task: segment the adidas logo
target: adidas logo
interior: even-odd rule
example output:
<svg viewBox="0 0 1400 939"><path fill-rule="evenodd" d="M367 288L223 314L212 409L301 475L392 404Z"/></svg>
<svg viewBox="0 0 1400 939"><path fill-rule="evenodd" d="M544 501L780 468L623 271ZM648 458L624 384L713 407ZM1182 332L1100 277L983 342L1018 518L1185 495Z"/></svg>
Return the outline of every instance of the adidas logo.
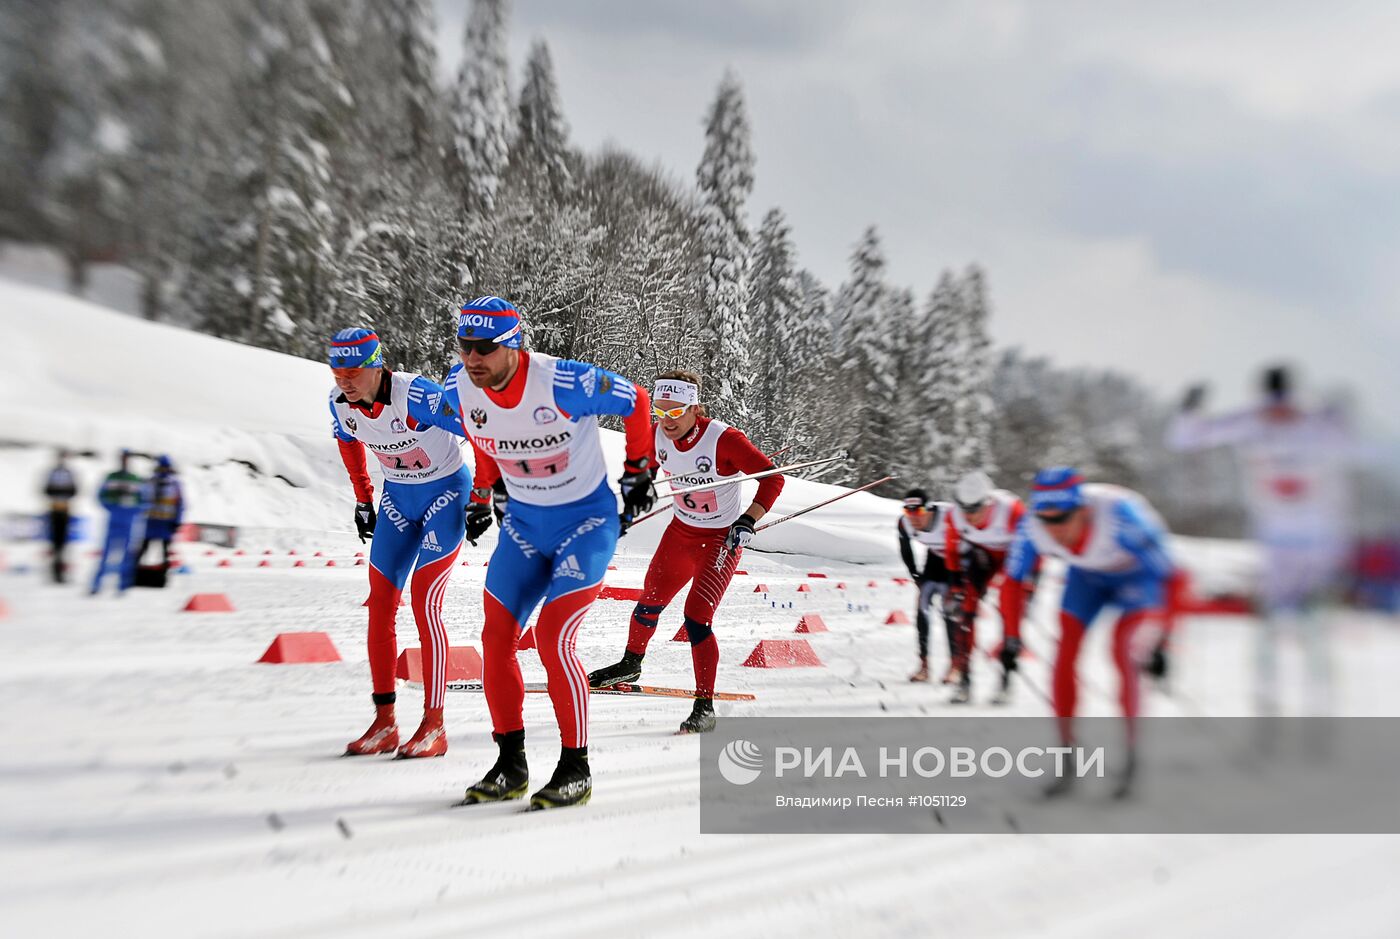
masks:
<svg viewBox="0 0 1400 939"><path fill-rule="evenodd" d="M571 554L555 569L554 576L559 577L566 577L579 580L586 580L586 575L581 568L575 556Z"/></svg>
<svg viewBox="0 0 1400 939"><path fill-rule="evenodd" d="M429 530L425 536L422 543L423 548L436 552L441 553L443 549L436 536L435 531Z"/></svg>

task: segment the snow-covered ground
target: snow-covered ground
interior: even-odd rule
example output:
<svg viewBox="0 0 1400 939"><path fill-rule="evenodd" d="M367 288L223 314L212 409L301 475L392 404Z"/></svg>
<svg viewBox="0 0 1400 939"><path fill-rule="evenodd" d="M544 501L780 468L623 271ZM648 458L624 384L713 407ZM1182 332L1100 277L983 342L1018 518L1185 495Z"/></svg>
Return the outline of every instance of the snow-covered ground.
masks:
<svg viewBox="0 0 1400 939"><path fill-rule="evenodd" d="M21 408L0 449L0 511L36 511L38 477L58 443L99 453L78 463L88 496L118 446L172 454L184 470L193 519L241 526L240 553L196 544L181 549L193 573L176 575L169 589L100 597L41 583L38 548L8 544L0 580L0 685L13 709L0 769L0 912L6 935L423 936L499 932L511 935L1028 935L1394 935L1399 909L1392 886L1400 839L1392 836L706 836L698 833L697 740L670 735L687 710L685 701L597 696L591 700L594 800L583 809L519 815L516 806L451 807L494 757L484 699L475 693L449 696L449 756L421 763L337 757L369 719L367 664L363 648L365 578L348 520L351 497L327 429L324 366L150 324L51 293L0 281L0 321L10 342ZM885 613L912 607L912 589L895 584L894 504L863 494L776 530L746 557L719 619L721 689L754 693L756 701L719 706L720 716L947 714L944 689L904 681L913 663L913 628L882 625ZM1251 619L1196 616L1182 626L1172 696L1151 692L1146 709L1156 714L1247 714ZM1351 615L1335 627L1340 713L1396 715L1400 637L1391 621ZM446 621L454 645L479 641L481 584L494 535L466 550L447 594ZM824 668L758 671L738 665L759 639L788 637L803 612L821 613L831 632L808 637ZM1045 589L1028 632L1027 684L1005 713L1041 714L1053 641ZM580 653L589 668L613 661L622 647L631 603L600 600L581 633ZM1202 581L1229 588L1247 576L1253 555L1240 546L1182 540L1177 547ZM253 664L279 631L326 631L345 661L292 667ZM685 687L691 678L688 646L667 641L680 624L679 608L666 612L647 660L646 681ZM1113 714L1115 683L1099 629L1084 652L1084 712ZM528 696L526 717L535 775L551 770L558 742L546 696ZM610 583L638 586L661 525L653 521L625 538ZM178 610L192 592L227 593L236 612L202 615ZM814 502L836 489L803 482L789 486L780 511ZM420 691L403 688L400 715L412 724ZM522 654L527 681L544 679L537 656ZM73 553L80 582L93 564L84 545ZM402 645L417 644L407 608L399 624ZM993 678L985 659L979 665L979 701ZM990 613L982 637L999 633Z"/></svg>

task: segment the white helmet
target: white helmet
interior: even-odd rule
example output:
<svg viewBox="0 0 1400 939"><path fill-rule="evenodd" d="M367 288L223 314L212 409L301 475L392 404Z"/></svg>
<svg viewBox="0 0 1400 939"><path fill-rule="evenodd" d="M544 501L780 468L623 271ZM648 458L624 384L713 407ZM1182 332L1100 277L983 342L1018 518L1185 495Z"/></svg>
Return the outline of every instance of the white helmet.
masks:
<svg viewBox="0 0 1400 939"><path fill-rule="evenodd" d="M980 470L976 470L966 474L957 481L954 494L956 502L966 511L971 511L983 505L990 500L994 487L993 481L986 473Z"/></svg>

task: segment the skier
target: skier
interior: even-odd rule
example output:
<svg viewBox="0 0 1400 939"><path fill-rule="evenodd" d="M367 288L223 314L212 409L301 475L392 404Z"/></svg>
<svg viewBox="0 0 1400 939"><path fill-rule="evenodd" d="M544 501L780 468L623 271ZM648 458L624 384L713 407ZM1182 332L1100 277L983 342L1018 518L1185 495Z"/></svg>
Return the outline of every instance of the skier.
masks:
<svg viewBox="0 0 1400 939"><path fill-rule="evenodd" d="M1203 385L1190 389L1167 435L1168 446L1184 452L1229 445L1239 452L1246 475L1246 493L1253 537L1263 547L1264 560L1261 596L1264 616L1256 647L1255 692L1257 711L1263 715L1278 713L1277 650L1280 631L1288 624L1295 624L1307 650L1311 712L1324 715L1331 710L1331 666L1326 631L1316 614L1318 605L1336 585L1348 556L1352 539L1347 478L1348 465L1360 454L1340 411L1324 409L1308 412L1295 403L1289 371L1277 366L1264 373L1262 403L1245 410L1213 418L1199 414L1206 393Z"/></svg>
<svg viewBox="0 0 1400 939"><path fill-rule="evenodd" d="M1112 639L1112 656L1120 677L1120 702L1125 722L1128 757L1114 793L1121 798L1129 793L1136 770L1136 720L1139 708L1136 630L1151 619L1159 629L1173 564L1165 549L1165 525L1143 496L1119 486L1084 482L1076 469L1060 466L1040 470L1034 479L1030 515L1022 520L1011 546L1000 601L1007 637L1019 637L1026 587L1041 556L1058 557L1068 565L1060 612L1061 638L1054 666L1053 704L1063 745L1072 745L1077 689L1077 658L1084 635L1104 606L1115 606L1121 611ZM1057 778L1046 795L1059 795L1071 788L1073 776Z"/></svg>
<svg viewBox="0 0 1400 939"><path fill-rule="evenodd" d="M67 464L67 452L59 449L56 463L50 471L46 480L44 494L48 501L48 531L51 548L51 575L54 583L65 583L67 566L64 554L68 540L71 515L70 506L77 493L76 479Z"/></svg>
<svg viewBox="0 0 1400 939"><path fill-rule="evenodd" d="M952 700L955 704L970 701L972 653L975 649L975 624L978 607L991 582L1002 570L1006 556L1026 508L1015 494L997 487L985 472L977 470L964 475L955 485L954 502L946 514L944 555L949 574L949 586L946 604L956 623L954 635L957 640L954 667L960 679ZM998 656L1003 669L1002 684L994 703L1004 703L1009 693L1009 681L1021 650L1021 638L1005 634L1005 626Z"/></svg>
<svg viewBox="0 0 1400 939"><path fill-rule="evenodd" d="M949 574L945 555L947 540L945 529L947 515L951 508L949 502L931 502L925 490L915 488L905 494L902 514L897 524L901 557L919 591L916 609L916 628L918 639L919 668L908 678L910 682L922 683L930 680L928 664L929 613L934 597L939 597L941 608L949 586ZM955 620L945 615L945 628L949 648L950 664L942 680L943 684L954 683L956 654ZM922 572L917 566L912 545L913 540L928 548Z"/></svg>
<svg viewBox="0 0 1400 939"><path fill-rule="evenodd" d="M120 466L106 477L99 491L99 502L108 512L108 525L99 565L92 581L91 594L98 594L105 575L112 573L118 574L119 592L124 592L134 583L138 554L137 549L143 538L145 514L149 504L149 490L147 482L129 469L132 454L124 449L120 455Z"/></svg>
<svg viewBox="0 0 1400 939"><path fill-rule="evenodd" d="M170 560L170 546L180 526L184 511L184 502L182 488L169 455L162 455L158 458L156 472L151 482L152 503L147 515L145 534L138 557L144 556L146 550L152 541L159 541L162 546L162 567L168 567Z"/></svg>
<svg viewBox="0 0 1400 939"><path fill-rule="evenodd" d="M574 648L579 627L598 593L622 526L654 504L650 403L646 391L617 374L595 366L523 350L522 319L508 301L487 295L462 306L458 329L461 364L452 367L446 382L449 398L463 415L477 461L467 537L474 541L490 527L494 484L503 477L507 492L500 537L491 558L484 591L485 622L483 627L484 687L499 753L496 763L466 794L465 803L520 799L528 788L523 715L524 687L516 651L523 625L543 599L535 631L561 736L561 757L549 782L531 797L531 809L584 804L592 792L587 750L587 677ZM598 427L599 415L622 416L626 434L626 458L620 483L624 512L609 486Z"/></svg>
<svg viewBox="0 0 1400 939"><path fill-rule="evenodd" d="M443 721L448 641L442 614L443 596L464 534L466 500L472 478L463 463L457 438L465 435L458 414L449 406L442 386L417 374L392 372L385 364L384 351L374 330L350 327L335 334L328 345L328 357L335 383L329 398L333 432L357 500L353 519L362 542L371 537L367 642L376 715L366 732L347 746L346 756L397 752L397 758L437 757L447 753L447 740ZM401 592L412 570L412 607L420 638L423 670L424 710L420 727L401 747L395 713L396 621ZM379 461L385 480L377 514L364 449L368 448Z"/></svg>
<svg viewBox="0 0 1400 939"><path fill-rule="evenodd" d="M680 733L704 733L715 729L713 693L720 652L712 628L715 614L756 525L770 509L784 486L784 477L779 473L760 480L754 499L745 507L740 483L697 489L732 477L773 469L773 463L740 430L708 416L700 400L701 378L693 372L678 370L661 374L653 391L654 441L657 463L673 487L693 490L674 497L674 514L647 569L642 596L632 614L623 659L588 675L590 687L605 688L638 680L643 658L656 629L659 616L687 583L691 584L685 602L683 623L691 646L696 696L690 716L680 725Z"/></svg>

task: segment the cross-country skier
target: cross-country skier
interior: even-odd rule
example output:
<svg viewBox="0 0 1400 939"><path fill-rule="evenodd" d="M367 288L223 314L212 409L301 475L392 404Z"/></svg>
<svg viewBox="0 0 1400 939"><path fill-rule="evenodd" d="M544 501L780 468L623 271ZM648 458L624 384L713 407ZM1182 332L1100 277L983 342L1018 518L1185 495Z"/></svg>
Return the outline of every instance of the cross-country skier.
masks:
<svg viewBox="0 0 1400 939"><path fill-rule="evenodd" d="M484 594L485 621L482 632L485 691L499 753L496 763L465 795L468 803L521 798L528 788L523 722L524 686L516 651L523 625L539 603L544 601L534 630L561 736L561 756L550 781L530 798L533 809L586 803L592 790L587 750L588 679L574 648L578 631L600 588L620 532L617 499L609 485L598 426L599 415L622 416L626 434L626 457L622 479L622 525L654 504L650 402L646 391L619 375L595 366L524 351L520 314L505 300L488 295L463 306L458 329L461 364L453 366L445 385L463 417L478 463L467 536L474 540L492 524L492 486L503 477L508 495L497 545L490 560Z"/></svg>
<svg viewBox="0 0 1400 939"><path fill-rule="evenodd" d="M67 452L59 449L56 462L46 478L44 494L48 501L48 531L51 549L51 575L54 583L65 583L67 566L64 554L69 538L71 504L77 493L76 478L67 463Z"/></svg>
<svg viewBox="0 0 1400 939"><path fill-rule="evenodd" d="M944 555L949 574L949 588L946 603L956 623L954 668L958 672L959 684L952 700L956 704L970 701L971 669L975 647L975 623L979 604L993 578L1002 571L1006 556L1026 508L1013 492L997 488L985 472L978 470L965 475L956 483L953 504L946 514ZM1003 669L1002 686L996 701L1004 701L1009 691L1009 679L1021 650L1021 638L1004 634L998 655Z"/></svg>
<svg viewBox="0 0 1400 939"><path fill-rule="evenodd" d="M99 593L103 578L110 573L118 574L120 592L125 592L134 582L140 546L143 540L145 516L149 503L148 482L130 470L131 453L123 449L120 456L120 467L106 477L99 491L99 502L108 511L108 525L101 557L90 588L93 595Z"/></svg>
<svg viewBox="0 0 1400 939"><path fill-rule="evenodd" d="M1077 658L1085 632L1106 605L1121 610L1112 636L1112 657L1120 677L1120 703L1125 720L1128 757L1116 790L1119 797L1128 794L1136 769L1136 720L1139 709L1139 666L1135 632L1150 619L1160 628L1173 564L1165 548L1166 526L1143 496L1120 486L1083 482L1081 475L1071 467L1050 467L1037 472L1033 486L1030 515L1023 519L1011 547L1000 599L1007 637L1019 637L1026 590L1040 556L1057 557L1068 565L1060 612L1061 638L1054 666L1053 703L1063 744L1072 745L1077 692ZM1074 778L1066 775L1053 783L1047 794L1057 795L1068 790Z"/></svg>
<svg viewBox="0 0 1400 939"><path fill-rule="evenodd" d="M384 350L374 330L350 327L333 335L327 351L336 386L330 394L331 425L356 496L355 522L361 541L371 537L367 641L376 716L366 732L347 746L347 756L396 752L399 758L436 757L447 753L447 741L443 720L448 643L442 612L444 592L463 538L465 505L472 479L462 460L458 439L465 433L441 386L417 374L393 372L385 364ZM425 708L420 727L401 747L395 715L396 621L401 592L412 570L411 601L421 643ZM366 447L377 457L384 477L384 488L376 514L373 487L366 466Z"/></svg>
<svg viewBox="0 0 1400 939"><path fill-rule="evenodd" d="M935 595L940 598L940 608L948 588L949 576L945 555L947 540L945 527L947 514L952 508L951 503L931 501L924 489L912 489L905 494L902 514L897 524L901 557L919 591L916 609L919 667L910 677L910 682L927 682L930 678L928 665L929 615ZM956 650L953 619L945 615L945 627L949 648L950 664L942 680L943 684L954 683ZM922 571L917 565L912 544L915 540L928 550Z"/></svg>
<svg viewBox="0 0 1400 939"><path fill-rule="evenodd" d="M648 644L654 636L659 616L687 583L691 584L685 603L683 624L690 643L696 686L692 713L680 726L680 733L703 733L715 729L713 696L719 651L712 627L716 612L757 522L769 511L784 486L784 477L779 473L760 480L754 499L745 506L741 483L696 489L733 477L773 469L773 463L739 429L707 416L700 397L701 378L690 371L667 371L658 378L652 395L657 463L674 488L694 489L674 497L674 514L648 566L641 599L632 613L623 659L588 675L591 688L604 688L637 681Z"/></svg>
<svg viewBox="0 0 1400 939"><path fill-rule="evenodd" d="M157 460L157 469L150 483L152 501L147 516L144 539L137 557L144 556L147 547L154 541L160 542L162 547L162 567L168 567L170 560L170 546L180 526L184 512L184 500L182 488L169 455L161 455Z"/></svg>
<svg viewBox="0 0 1400 939"><path fill-rule="evenodd" d="M1256 648L1255 693L1258 712L1266 715L1278 712L1277 653L1280 630L1294 623L1306 648L1312 713L1325 714L1331 710L1330 656L1326 630L1317 615L1317 607L1335 587L1349 553L1352 538L1347 473L1360 451L1340 411L1323 409L1306 412L1295 403L1288 370L1276 366L1264 374L1262 403L1245 410L1208 419L1199 412L1206 392L1203 385L1191 389L1168 432L1167 444L1177 450L1192 451L1221 446L1234 447L1241 457L1253 537L1263 549L1264 561L1260 591L1264 617Z"/></svg>

